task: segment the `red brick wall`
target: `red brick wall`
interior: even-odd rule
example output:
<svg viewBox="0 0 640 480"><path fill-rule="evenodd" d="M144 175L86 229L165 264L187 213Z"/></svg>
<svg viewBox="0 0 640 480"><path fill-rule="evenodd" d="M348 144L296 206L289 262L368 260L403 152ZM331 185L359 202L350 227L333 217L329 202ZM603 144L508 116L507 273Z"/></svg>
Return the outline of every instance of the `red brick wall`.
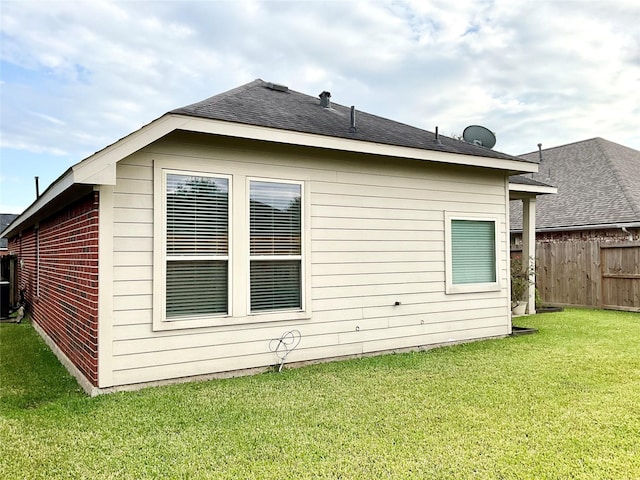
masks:
<svg viewBox="0 0 640 480"><path fill-rule="evenodd" d="M546 243L551 243L571 241L589 241L612 242L627 242L640 240L640 231L637 229L631 229L626 232L619 228L615 229L595 230L589 230L562 232L541 232L536 234L536 238L537 242Z"/></svg>
<svg viewBox="0 0 640 480"><path fill-rule="evenodd" d="M93 192L63 210L40 222L38 230L31 228L22 232L21 236L10 239L9 249L18 254L18 286L26 289L27 309L33 321L39 325L92 384L97 386L98 382L98 212L99 198L97 192Z"/></svg>

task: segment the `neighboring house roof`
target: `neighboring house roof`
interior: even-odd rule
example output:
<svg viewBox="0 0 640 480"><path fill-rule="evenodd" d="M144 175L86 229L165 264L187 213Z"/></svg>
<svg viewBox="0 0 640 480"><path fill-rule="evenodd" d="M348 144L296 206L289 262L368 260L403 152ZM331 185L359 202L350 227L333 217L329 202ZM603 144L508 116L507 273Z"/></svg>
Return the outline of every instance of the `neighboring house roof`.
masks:
<svg viewBox="0 0 640 480"><path fill-rule="evenodd" d="M539 166L539 173L518 177L523 181L536 181L553 184L559 189L557 194L537 198L536 215L537 230L565 230L614 227L635 225L640 226L640 151L600 138L594 138L587 140L542 150L542 160ZM520 230L522 226L522 210L515 205L511 209L511 230ZM521 156L528 159L538 158L540 153L537 151Z"/></svg>
<svg viewBox="0 0 640 480"><path fill-rule="evenodd" d="M6 227L8 227L18 215L14 214L0 214L0 232L4 231ZM8 249L8 242L6 238L0 238L0 249Z"/></svg>
<svg viewBox="0 0 640 480"><path fill-rule="evenodd" d="M318 98L293 91L285 87L258 79L247 84L191 105L171 111L136 131L99 151L70 168L59 178L2 233L9 236L47 214L89 191L95 185L116 185L116 162L174 131L186 131L218 135L234 138L273 142L284 144L414 160L499 169L513 174L537 171L537 159L517 157L440 135L437 141L434 133L360 111L356 112L355 129L351 128L351 109L334 103L328 108L323 107Z"/></svg>

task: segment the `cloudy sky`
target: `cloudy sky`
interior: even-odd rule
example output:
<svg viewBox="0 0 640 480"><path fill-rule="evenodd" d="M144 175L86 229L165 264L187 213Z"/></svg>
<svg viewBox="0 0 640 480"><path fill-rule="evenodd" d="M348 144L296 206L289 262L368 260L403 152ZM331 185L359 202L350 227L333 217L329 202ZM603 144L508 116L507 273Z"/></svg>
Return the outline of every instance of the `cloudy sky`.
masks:
<svg viewBox="0 0 640 480"><path fill-rule="evenodd" d="M444 135L460 134L468 124L482 124L497 134L495 149L516 155L535 151L539 142L546 148L599 136L640 150L640 4L635 0L541 0L221 1L1 1L1 94L0 213L20 213L35 199L34 178L38 174L42 191L72 165L172 109L200 100L258 78L287 85L294 90L313 95L329 89L335 102L433 131L437 124Z"/></svg>

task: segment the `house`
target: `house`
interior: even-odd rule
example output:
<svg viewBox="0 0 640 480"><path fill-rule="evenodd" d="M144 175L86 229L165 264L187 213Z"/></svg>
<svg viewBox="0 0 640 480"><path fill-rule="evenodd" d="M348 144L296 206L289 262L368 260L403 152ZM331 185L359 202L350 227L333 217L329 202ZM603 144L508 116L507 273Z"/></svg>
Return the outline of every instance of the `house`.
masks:
<svg viewBox="0 0 640 480"><path fill-rule="evenodd" d="M526 154L521 157L530 160L539 159L539 172L520 177L530 182L541 181L557 186L558 194L538 198L536 202L537 276L539 293L545 303L631 310L640 310L640 151L600 138L586 140ZM522 217L519 207L513 204L510 213L512 234L511 239L512 249L520 249Z"/></svg>
<svg viewBox="0 0 640 480"><path fill-rule="evenodd" d="M0 319L4 319L8 317L10 312L9 309L10 304L15 303L11 301L15 297L15 293L11 288L9 280L12 268L12 263L9 257L8 243L6 238L0 238ZM0 214L0 232L4 231L5 229L17 216L13 214Z"/></svg>
<svg viewBox="0 0 640 480"><path fill-rule="evenodd" d="M18 282L25 287L34 326L90 394L171 381L260 371L279 362L270 346L288 332L299 331L300 343L286 361L296 363L503 336L511 332L509 281L509 175L537 172L537 160L511 156L332 103L328 91L315 98L260 79L165 115L71 167L5 230L11 252L19 258Z"/></svg>
<svg viewBox="0 0 640 480"><path fill-rule="evenodd" d="M4 231L6 227L10 225L17 216L18 215L12 214L0 214L0 232ZM6 238L0 238L0 257L8 254L8 242Z"/></svg>

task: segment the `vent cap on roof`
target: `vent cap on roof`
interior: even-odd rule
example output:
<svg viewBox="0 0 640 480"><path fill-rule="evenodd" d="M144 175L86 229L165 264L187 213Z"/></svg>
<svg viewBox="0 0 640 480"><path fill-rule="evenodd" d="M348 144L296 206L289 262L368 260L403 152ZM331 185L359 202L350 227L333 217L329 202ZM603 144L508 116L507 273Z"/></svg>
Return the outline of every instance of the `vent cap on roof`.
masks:
<svg viewBox="0 0 640 480"><path fill-rule="evenodd" d="M266 85L266 87L272 90L283 92L287 92L288 91L288 87L284 85L268 82Z"/></svg>
<svg viewBox="0 0 640 480"><path fill-rule="evenodd" d="M330 92L326 91L323 91L323 92L319 94L320 100L320 105L324 108L331 108L330 98L331 96Z"/></svg>

